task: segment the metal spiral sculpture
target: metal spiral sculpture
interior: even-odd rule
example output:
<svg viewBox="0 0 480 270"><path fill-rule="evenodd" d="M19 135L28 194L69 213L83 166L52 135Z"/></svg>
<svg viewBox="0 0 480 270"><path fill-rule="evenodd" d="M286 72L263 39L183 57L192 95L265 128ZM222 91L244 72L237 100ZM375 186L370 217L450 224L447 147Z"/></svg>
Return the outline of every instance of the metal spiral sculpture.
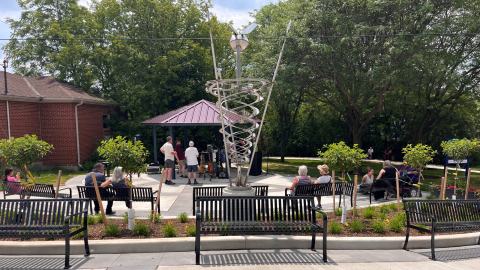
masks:
<svg viewBox="0 0 480 270"><path fill-rule="evenodd" d="M241 53L246 49L249 44L248 38L246 36L258 26L254 23L252 24L239 33L231 26L233 34L230 40L230 45L236 55L236 68L237 78L222 80L217 69L213 39L208 8L207 6L207 13L212 51L212 55L216 80L211 80L206 83L206 91L211 94L216 96L218 100L216 105L220 111L219 121L222 125L220 131L223 135L224 139L226 157L236 164L237 168L237 177L235 185L246 187L252 163L251 162L244 182L241 168L249 161L250 154L254 160L257 144L256 142L254 146L253 153L251 153L252 142L255 137L259 140L268 105L275 80L278 70L291 23L289 22L284 40L277 63L271 85L267 79L246 78L241 79ZM259 109L253 105L262 100L261 92L267 91L267 84L270 84L270 88L265 105L261 121L259 126L255 117L259 113ZM232 186L231 176L229 162L225 162L229 173L229 178L230 186ZM259 128L257 137L254 131Z"/></svg>
<svg viewBox="0 0 480 270"><path fill-rule="evenodd" d="M229 152L226 155L237 167L240 173L242 167L249 161L249 157L251 153L252 142L255 137L255 132L259 125L255 116L259 113L259 109L254 106L254 104L263 100L261 93L267 90L267 85L269 81L265 79L231 79L219 80L219 89L217 89L217 80L206 81L206 91L218 98L217 107L223 112L218 116L218 121L223 124L220 130L225 136L225 145ZM241 173L236 181L236 185L242 185L242 180Z"/></svg>

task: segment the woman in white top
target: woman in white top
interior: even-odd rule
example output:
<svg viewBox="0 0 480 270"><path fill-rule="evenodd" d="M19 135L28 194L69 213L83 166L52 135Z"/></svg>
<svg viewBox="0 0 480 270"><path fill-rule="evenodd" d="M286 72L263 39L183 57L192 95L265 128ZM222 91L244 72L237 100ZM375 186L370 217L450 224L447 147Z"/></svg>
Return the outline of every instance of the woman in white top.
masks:
<svg viewBox="0 0 480 270"><path fill-rule="evenodd" d="M329 176L329 168L327 165L323 164L324 165L318 165L317 168L318 168L321 175L315 182L315 184L319 184L330 183L332 182L332 178L333 177ZM318 203L317 208L322 208L321 203L321 198L320 195L317 199Z"/></svg>
<svg viewBox="0 0 480 270"><path fill-rule="evenodd" d="M369 167L367 167L367 174L363 177L361 182L361 186L371 186L373 184L374 176L374 172L373 168Z"/></svg>

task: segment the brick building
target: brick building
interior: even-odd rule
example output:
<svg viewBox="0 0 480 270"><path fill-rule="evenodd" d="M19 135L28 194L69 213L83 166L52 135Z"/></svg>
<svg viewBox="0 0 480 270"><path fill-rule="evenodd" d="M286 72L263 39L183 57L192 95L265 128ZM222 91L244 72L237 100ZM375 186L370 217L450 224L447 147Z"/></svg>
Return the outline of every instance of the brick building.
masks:
<svg viewBox="0 0 480 270"><path fill-rule="evenodd" d="M4 71L0 71L0 139L12 137L21 137L26 134L35 135L40 139L52 144L55 149L44 157L42 161L36 163L34 167L46 169L56 166L66 169L78 169L85 159L89 158L95 147L94 140L101 140L110 135L110 130L104 123L104 118L109 118L110 109L115 103L88 93L68 83L59 81L52 77L25 77L7 72L7 87L8 93L5 93Z"/></svg>

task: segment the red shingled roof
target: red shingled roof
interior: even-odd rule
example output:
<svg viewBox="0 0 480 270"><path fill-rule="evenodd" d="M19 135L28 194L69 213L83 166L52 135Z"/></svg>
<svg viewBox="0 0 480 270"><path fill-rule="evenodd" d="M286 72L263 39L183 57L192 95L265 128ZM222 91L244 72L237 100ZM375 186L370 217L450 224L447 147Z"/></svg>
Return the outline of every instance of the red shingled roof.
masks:
<svg viewBox="0 0 480 270"><path fill-rule="evenodd" d="M141 122L142 125L153 125L170 126L193 125L222 125L218 122L218 118L220 114L219 110L214 103L207 101L202 99L202 100L196 102L166 113ZM230 116L232 122L236 123L242 119L242 117L235 113L231 113ZM226 122L228 119L227 115L223 115ZM256 119L258 124L262 120Z"/></svg>
<svg viewBox="0 0 480 270"><path fill-rule="evenodd" d="M85 92L84 90L73 85L67 82L63 82L49 76L25 77L7 72L7 87L9 95L5 96L4 72L0 70L0 99L9 97L18 98L42 100L46 102L50 101L59 100L60 103L63 98L67 103L69 100L76 101L108 103L115 104L111 102L104 98L96 95Z"/></svg>

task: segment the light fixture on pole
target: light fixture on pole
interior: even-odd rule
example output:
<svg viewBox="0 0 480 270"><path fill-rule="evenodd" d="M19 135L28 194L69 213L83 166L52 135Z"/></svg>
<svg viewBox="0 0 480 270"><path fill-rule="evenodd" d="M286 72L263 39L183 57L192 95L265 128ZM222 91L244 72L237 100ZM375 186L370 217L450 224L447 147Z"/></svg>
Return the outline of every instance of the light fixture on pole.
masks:
<svg viewBox="0 0 480 270"><path fill-rule="evenodd" d="M8 60L6 59L5 58L3 62L4 74L5 90L5 94L8 94L7 85L7 71L6 71L8 67Z"/></svg>

